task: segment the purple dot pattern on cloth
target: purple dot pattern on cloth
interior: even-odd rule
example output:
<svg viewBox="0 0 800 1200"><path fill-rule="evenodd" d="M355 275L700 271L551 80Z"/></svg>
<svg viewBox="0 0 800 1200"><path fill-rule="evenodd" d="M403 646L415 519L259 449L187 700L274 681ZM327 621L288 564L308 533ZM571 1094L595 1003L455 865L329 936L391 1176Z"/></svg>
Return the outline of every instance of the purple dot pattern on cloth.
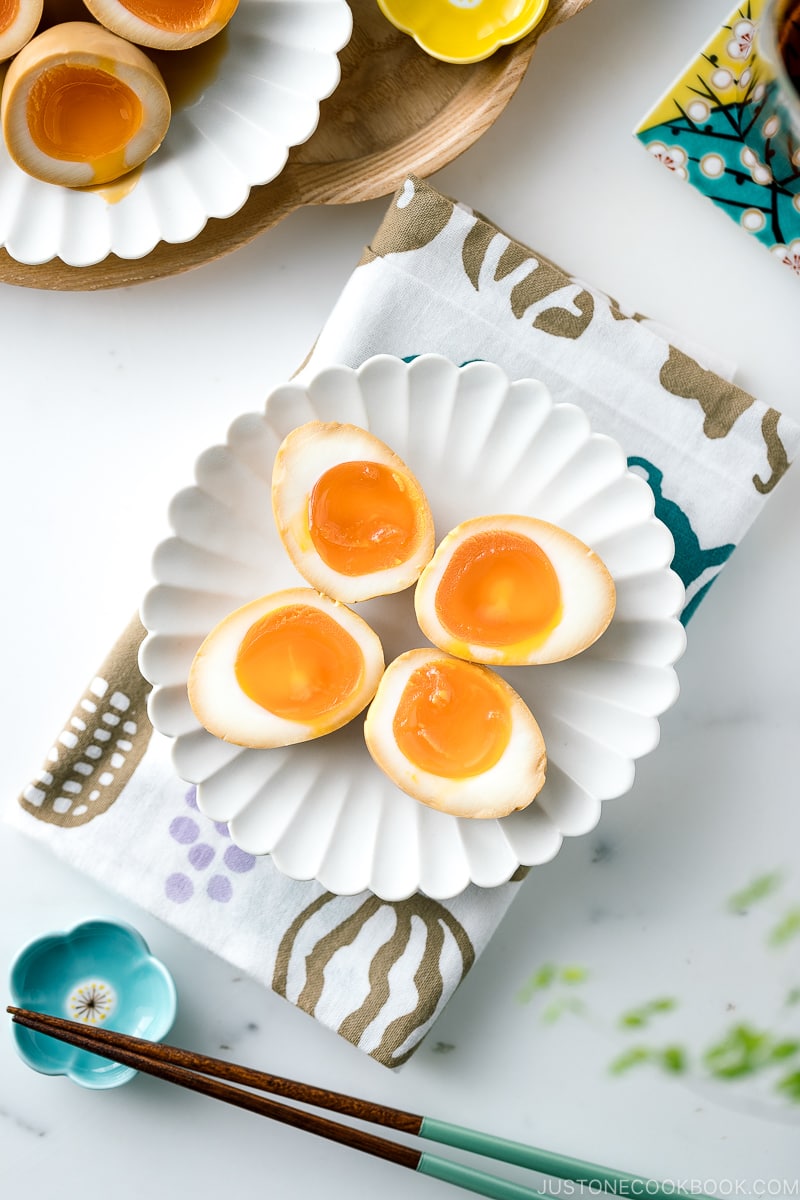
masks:
<svg viewBox="0 0 800 1200"><path fill-rule="evenodd" d="M169 876L166 881L165 888L166 894L169 899L180 904L187 902L192 896L194 892L194 885L189 877L181 873L174 873Z"/></svg>
<svg viewBox="0 0 800 1200"><path fill-rule="evenodd" d="M252 870L255 865L255 857L234 845L231 845L226 848L224 855L224 861L226 866L232 871L239 874Z"/></svg>
<svg viewBox="0 0 800 1200"><path fill-rule="evenodd" d="M210 898L221 903L225 903L229 902L232 896L232 886L229 879L225 876L221 875L213 875L208 883L207 893Z"/></svg>
<svg viewBox="0 0 800 1200"><path fill-rule="evenodd" d="M215 856L215 852L212 846L205 843L199 843L191 847L188 855L188 859L191 865L197 870L203 870L208 867Z"/></svg>
<svg viewBox="0 0 800 1200"><path fill-rule="evenodd" d="M199 828L195 820L189 817L182 816L174 819L170 826L170 835L176 841L182 844L190 844L194 842L199 835Z"/></svg>
<svg viewBox="0 0 800 1200"><path fill-rule="evenodd" d="M169 834L172 840L180 845L189 847L187 854L188 865L198 872L206 870L214 860L217 852L214 846L206 841L199 841L202 827L196 818L184 814L172 819L169 826ZM195 896L195 885L190 876L183 872L174 872L168 876L165 882L165 893L168 899L178 904L184 904ZM225 868L235 875L241 876L253 870L256 865L256 857L229 842L224 851L223 860ZM227 875L218 873L211 876L206 884L205 893L209 899L219 903L228 903L233 897L233 884ZM185 792L184 799L188 808L199 814L196 787L192 786ZM220 838L230 839L230 833L225 822L213 822L212 828ZM206 827L206 837L211 830Z"/></svg>

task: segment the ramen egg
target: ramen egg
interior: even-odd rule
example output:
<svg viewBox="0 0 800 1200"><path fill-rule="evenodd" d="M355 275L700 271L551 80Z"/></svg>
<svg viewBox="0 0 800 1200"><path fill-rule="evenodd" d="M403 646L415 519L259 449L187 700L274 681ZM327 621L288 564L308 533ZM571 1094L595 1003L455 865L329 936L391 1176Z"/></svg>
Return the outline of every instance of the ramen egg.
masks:
<svg viewBox="0 0 800 1200"><path fill-rule="evenodd" d="M11 62L3 88L0 110L4 137L11 157L26 173L52 183L70 187L106 183L129 172L156 151L165 136L171 116L170 100L161 74L140 49L91 22L74 21L55 25L33 38Z"/></svg>
<svg viewBox="0 0 800 1200"><path fill-rule="evenodd" d="M539 726L525 702L509 684L490 668L451 657L434 648L410 650L389 663L368 711L364 729L367 746L375 762L400 789L430 807L458 816L478 818L499 818L530 804L545 783L546 748Z"/></svg>
<svg viewBox="0 0 800 1200"><path fill-rule="evenodd" d="M292 431L281 444L275 460L272 481L273 508L278 531L291 560L305 580L329 596L350 603L400 591L414 584L434 551L434 529L430 509L422 487L406 465L389 447L369 432L350 424L310 422Z"/></svg>
<svg viewBox="0 0 800 1200"><path fill-rule="evenodd" d="M228 24L238 5L238 0L85 0L86 6L96 19L109 30L142 46L166 50L182 50L198 45L216 35Z"/></svg>
<svg viewBox="0 0 800 1200"><path fill-rule="evenodd" d="M15 55L34 35L43 13L43 0L5 0L0 6L0 63Z"/></svg>
<svg viewBox="0 0 800 1200"><path fill-rule="evenodd" d="M582 541L558 526L523 515L475 517L454 528L442 541L419 580L414 594L418 625L434 645L462 659L507 666L553 663L573 656L588 648L606 629L614 613L616 598L614 581L601 559Z"/></svg>
<svg viewBox="0 0 800 1200"><path fill-rule="evenodd" d="M374 695L385 664L380 640L364 620L347 608L308 588L295 588L276 592L252 601L226 616L207 636L193 660L188 679L188 698L198 721L212 734L232 744L256 748L285 746L317 738L343 726L364 709Z"/></svg>

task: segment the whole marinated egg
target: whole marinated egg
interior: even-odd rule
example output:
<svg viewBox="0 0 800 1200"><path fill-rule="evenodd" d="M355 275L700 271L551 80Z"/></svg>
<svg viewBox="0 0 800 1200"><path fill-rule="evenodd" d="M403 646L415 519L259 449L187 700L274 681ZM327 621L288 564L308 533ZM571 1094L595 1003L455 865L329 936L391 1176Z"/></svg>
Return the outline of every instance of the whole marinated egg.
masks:
<svg viewBox="0 0 800 1200"><path fill-rule="evenodd" d="M41 19L43 10L43 0L5 0L0 7L0 62L4 62L15 54L33 37Z"/></svg>
<svg viewBox="0 0 800 1200"><path fill-rule="evenodd" d="M615 611L616 595L614 581L601 559L579 539L556 525L527 516L514 514L473 518L456 527L442 541L416 585L415 607L419 628L438 647L460 658L487 664L512 666L553 663L572 657L589 647L606 629Z"/></svg>
<svg viewBox="0 0 800 1200"><path fill-rule="evenodd" d="M106 183L124 175L147 159L160 145L168 129L171 113L169 96L159 71L139 48L92 22L75 21L54 25L28 42L11 62L3 88L0 109L3 133L9 154L26 173L49 182L71 187Z"/></svg>
<svg viewBox="0 0 800 1200"><path fill-rule="evenodd" d="M208 634L195 656L188 677L188 699L199 722L211 733L227 742L254 748L285 746L314 739L342 727L363 710L375 694L385 663L380 638L356 613L309 588L292 588L259 598L230 613Z"/></svg>
<svg viewBox="0 0 800 1200"><path fill-rule="evenodd" d="M374 761L400 789L430 807L458 816L476 818L498 818L529 805L545 783L546 751L540 728L525 702L503 678L488 667L458 659L431 648L408 650L388 665L367 714L364 729L367 747Z"/></svg>
<svg viewBox="0 0 800 1200"><path fill-rule="evenodd" d="M352 424L314 422L298 427L285 438L276 455L272 480L273 509L279 534L293 564L308 583L333 598L349 603L398 592L414 584L434 551L434 529L430 509L421 485L397 454L372 434Z"/></svg>
<svg viewBox="0 0 800 1200"><path fill-rule="evenodd" d="M166 50L182 50L198 45L216 35L227 25L237 8L239 0L84 0L88 9L101 24L118 35L143 46Z"/></svg>

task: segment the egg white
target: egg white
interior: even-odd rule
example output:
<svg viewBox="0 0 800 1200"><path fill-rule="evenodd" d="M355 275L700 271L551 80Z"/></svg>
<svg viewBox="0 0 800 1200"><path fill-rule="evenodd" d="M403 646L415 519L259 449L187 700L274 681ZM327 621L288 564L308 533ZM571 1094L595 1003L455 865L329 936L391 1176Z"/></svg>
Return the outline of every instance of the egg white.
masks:
<svg viewBox="0 0 800 1200"><path fill-rule="evenodd" d="M433 519L421 485L403 461L387 445L365 430L350 424L313 421L297 428L285 438L276 455L272 479L273 512L280 537L293 563L304 579L324 593L345 603L352 603L401 591L413 585L433 553L435 542ZM325 563L317 552L310 535L308 517L309 499L315 484L326 471L345 462L362 460L380 463L405 478L417 513L417 540L414 550L406 561L390 568L355 576L342 574Z"/></svg>
<svg viewBox="0 0 800 1200"><path fill-rule="evenodd" d="M474 818L498 818L528 806L544 786L547 760L544 738L533 714L519 695L503 678L491 672L505 697L511 721L510 740L498 762L482 773L462 778L448 778L425 771L407 758L399 746L393 732L393 720L409 677L419 668L449 657L437 649L423 648L406 651L387 666L366 716L364 731L367 747L374 761L402 791L430 807L455 816ZM471 663L475 671L489 672L490 668Z"/></svg>
<svg viewBox="0 0 800 1200"><path fill-rule="evenodd" d="M188 24L183 27L164 28L162 24L157 25L132 12L117 0L83 0L87 8L101 24L119 36L146 47L169 50L182 50L201 44L217 34L227 25L238 6L238 0L216 0L193 26Z"/></svg>
<svg viewBox="0 0 800 1200"><path fill-rule="evenodd" d="M417 582L414 599L416 616L420 629L434 645L458 658L496 666L538 665L562 661L580 653L596 641L609 625L616 607L616 590L612 576L598 555L571 533L553 524L520 514L505 514L473 518L463 522L444 537ZM550 559L559 581L562 601L562 617L549 633L507 646L487 645L476 642L466 642L453 635L444 625L436 609L436 594L453 554L465 539L476 533L507 530L533 540Z"/></svg>
<svg viewBox="0 0 800 1200"><path fill-rule="evenodd" d="M384 668L384 657L380 638L363 619L346 607L310 589L292 588L270 594L250 602L227 616L212 629L196 653L188 678L188 693L191 706L199 722L211 733L227 742L252 748L271 748L296 744L322 736L345 725L362 711L374 695ZM294 605L318 608L338 623L358 643L363 659L362 675L358 687L335 708L309 722L295 721L276 715L257 703L240 688L235 673L235 661L241 642L253 624L274 610Z"/></svg>

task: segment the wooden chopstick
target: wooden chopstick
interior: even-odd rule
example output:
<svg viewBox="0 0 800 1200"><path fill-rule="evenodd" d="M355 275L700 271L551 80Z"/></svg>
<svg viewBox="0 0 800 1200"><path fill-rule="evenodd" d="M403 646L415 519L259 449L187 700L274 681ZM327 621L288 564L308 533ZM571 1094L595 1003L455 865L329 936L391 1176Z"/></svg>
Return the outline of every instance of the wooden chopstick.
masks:
<svg viewBox="0 0 800 1200"><path fill-rule="evenodd" d="M303 1103L337 1112L414 1135L419 1135L422 1118L413 1114L254 1069L177 1047L121 1033L108 1028L87 1025L48 1014L34 1012L9 1006L7 1010L20 1025L34 1018L50 1032L60 1030L65 1034L82 1035L112 1049L115 1055L119 1049L127 1049L157 1062L170 1064Z"/></svg>
<svg viewBox="0 0 800 1200"><path fill-rule="evenodd" d="M275 1075L163 1043L153 1042L105 1028L97 1028L51 1015L8 1006L15 1023L177 1085L451 1183L498 1200L544 1200L541 1193L524 1186L271 1099L244 1089L250 1088L396 1130L535 1171L625 1195L641 1195L658 1200L679 1194L673 1186L663 1187L652 1180L574 1158Z"/></svg>
<svg viewBox="0 0 800 1200"><path fill-rule="evenodd" d="M227 1085L178 1063L178 1056L182 1057L184 1064L194 1055L178 1048L166 1047L175 1057L162 1060L150 1053L140 1051L139 1046L152 1050L157 1044L104 1029L98 1029L47 1015L9 1007L16 1023L92 1053L111 1058L120 1064L247 1110L406 1166L416 1169L419 1152L404 1146L280 1103L263 1096ZM235 1069L234 1064L223 1064Z"/></svg>

